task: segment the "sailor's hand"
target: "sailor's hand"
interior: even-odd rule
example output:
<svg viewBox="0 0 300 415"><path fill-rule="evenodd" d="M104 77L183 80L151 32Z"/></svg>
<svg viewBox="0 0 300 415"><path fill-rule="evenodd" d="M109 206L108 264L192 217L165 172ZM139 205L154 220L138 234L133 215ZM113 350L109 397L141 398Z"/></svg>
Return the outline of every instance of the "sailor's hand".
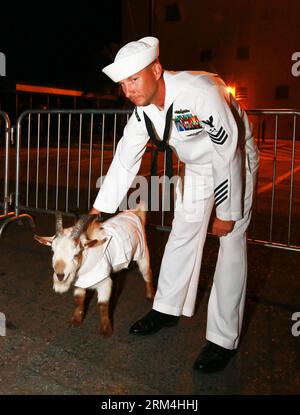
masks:
<svg viewBox="0 0 300 415"><path fill-rule="evenodd" d="M222 237L227 235L233 230L235 223L235 221L230 220L228 221L222 220L216 217L214 220L212 228L212 233L220 237L222 236Z"/></svg>

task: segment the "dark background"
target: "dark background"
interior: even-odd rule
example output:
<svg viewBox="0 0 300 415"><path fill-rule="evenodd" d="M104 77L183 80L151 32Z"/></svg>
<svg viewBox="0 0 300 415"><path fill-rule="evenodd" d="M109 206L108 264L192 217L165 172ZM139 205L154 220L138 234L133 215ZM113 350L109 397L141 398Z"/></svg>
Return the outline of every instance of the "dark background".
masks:
<svg viewBox="0 0 300 415"><path fill-rule="evenodd" d="M115 49L119 46L121 38L121 17L122 9L121 0L110 0L109 2L99 1L95 3L86 1L80 3L62 2L45 2L8 5L2 1L0 15L0 51L6 55L6 69L7 79L22 82L31 82L59 85L70 87L80 88L86 91L100 89L102 84L106 83L106 77L101 72L101 68L112 61Z"/></svg>

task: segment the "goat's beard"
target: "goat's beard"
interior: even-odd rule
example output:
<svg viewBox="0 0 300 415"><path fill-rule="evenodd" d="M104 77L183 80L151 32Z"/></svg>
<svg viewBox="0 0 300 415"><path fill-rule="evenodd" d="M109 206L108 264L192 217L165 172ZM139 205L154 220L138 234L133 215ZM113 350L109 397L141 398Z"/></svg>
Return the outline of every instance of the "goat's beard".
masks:
<svg viewBox="0 0 300 415"><path fill-rule="evenodd" d="M72 284L75 278L76 274L76 272L73 272L69 274L67 278L62 281L58 281L56 276L55 275L54 273L53 277L53 287L54 291L61 294L67 292Z"/></svg>

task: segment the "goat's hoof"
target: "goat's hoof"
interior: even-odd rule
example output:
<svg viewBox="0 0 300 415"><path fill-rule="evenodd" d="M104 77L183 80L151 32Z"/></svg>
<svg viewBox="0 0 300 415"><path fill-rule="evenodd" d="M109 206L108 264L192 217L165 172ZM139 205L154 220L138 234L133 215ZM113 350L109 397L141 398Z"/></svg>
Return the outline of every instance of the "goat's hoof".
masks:
<svg viewBox="0 0 300 415"><path fill-rule="evenodd" d="M72 319L70 323L71 327L76 328L77 328L81 327L83 323L83 319L73 318Z"/></svg>
<svg viewBox="0 0 300 415"><path fill-rule="evenodd" d="M106 325L101 325L100 328L100 334L104 336L105 337L109 337L111 336L113 332L113 328L112 328L111 324L104 324Z"/></svg>

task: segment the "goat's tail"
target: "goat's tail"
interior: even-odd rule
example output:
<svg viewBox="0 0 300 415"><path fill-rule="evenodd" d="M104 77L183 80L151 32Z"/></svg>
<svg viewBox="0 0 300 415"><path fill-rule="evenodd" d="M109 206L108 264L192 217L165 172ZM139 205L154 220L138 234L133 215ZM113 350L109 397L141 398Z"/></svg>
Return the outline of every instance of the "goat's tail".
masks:
<svg viewBox="0 0 300 415"><path fill-rule="evenodd" d="M135 209L131 209L131 211L135 213L140 219L143 225L147 224L146 223L147 207L145 202L141 200L139 204L137 205Z"/></svg>

